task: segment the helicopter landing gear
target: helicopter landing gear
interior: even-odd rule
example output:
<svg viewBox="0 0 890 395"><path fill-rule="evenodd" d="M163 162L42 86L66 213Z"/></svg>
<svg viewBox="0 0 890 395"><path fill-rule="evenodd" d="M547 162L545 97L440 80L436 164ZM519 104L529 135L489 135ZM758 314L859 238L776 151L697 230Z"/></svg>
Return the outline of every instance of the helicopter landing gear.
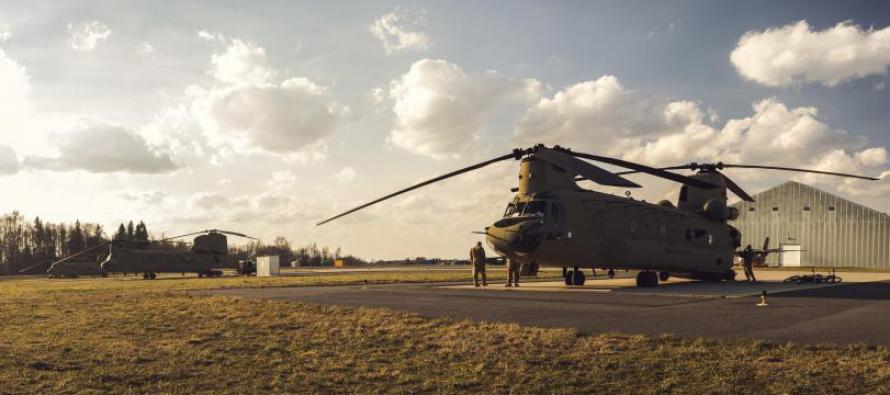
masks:
<svg viewBox="0 0 890 395"><path fill-rule="evenodd" d="M659 272L658 276L660 281L664 282L668 280L670 275L669 276L669 272L663 271L664 272Z"/></svg>
<svg viewBox="0 0 890 395"><path fill-rule="evenodd" d="M615 275L615 271L613 269L609 269L607 273L607 274L610 279L614 279Z"/></svg>
<svg viewBox="0 0 890 395"><path fill-rule="evenodd" d="M737 274L735 271L736 270L730 270L726 271L724 276L724 280L730 282L735 281L735 278Z"/></svg>
<svg viewBox="0 0 890 395"><path fill-rule="evenodd" d="M568 286L577 285L579 286L584 285L586 277L583 271L575 269L576 270L568 270L564 277L564 281L565 285L570 285Z"/></svg>
<svg viewBox="0 0 890 395"><path fill-rule="evenodd" d="M152 280L156 279L156 273L152 272L145 272L147 273L143 273L143 278L146 280Z"/></svg>
<svg viewBox="0 0 890 395"><path fill-rule="evenodd" d="M585 276L584 272L579 270L575 270L572 277L572 285L581 286L583 286L585 282Z"/></svg>
<svg viewBox="0 0 890 395"><path fill-rule="evenodd" d="M642 271L637 274L636 281L637 287L656 287L658 284L658 273L651 271Z"/></svg>

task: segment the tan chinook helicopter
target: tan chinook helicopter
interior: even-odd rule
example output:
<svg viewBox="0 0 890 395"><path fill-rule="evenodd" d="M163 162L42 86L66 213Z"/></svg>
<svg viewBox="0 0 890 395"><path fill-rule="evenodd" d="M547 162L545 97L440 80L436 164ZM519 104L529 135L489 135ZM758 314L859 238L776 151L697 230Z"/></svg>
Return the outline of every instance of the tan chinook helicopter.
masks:
<svg viewBox="0 0 890 395"><path fill-rule="evenodd" d="M64 277L69 271L65 268L76 258L103 248L107 249L106 254L99 254L105 258L93 264L81 264L80 274L97 274L105 276L111 273L142 273L144 279L152 280L157 278L157 273L197 273L199 277L217 277L223 274L222 269L234 269L238 274L247 275L255 272L255 264L249 259L245 261L236 261L235 256L230 255L226 235L230 235L254 240L258 239L241 233L217 229L209 229L184 234L155 241L145 240L113 240L69 256L53 263L48 271L51 277L58 276ZM165 242L189 236L196 236L190 249L176 249L164 248ZM84 272L84 267L90 268Z"/></svg>
<svg viewBox="0 0 890 395"><path fill-rule="evenodd" d="M511 153L451 172L395 192L322 221L320 225L406 192L505 160L520 160L519 183L515 196L507 205L503 216L485 229L487 243L501 256L542 267L562 267L566 285L583 285L585 281L584 269L606 268L611 272L616 269L640 270L636 278L637 286L650 287L673 276L712 281L732 280L736 274L732 267L734 253L740 244L741 233L726 222L738 217L738 210L727 205L727 188L745 201L754 201L741 187L719 171L725 168L753 168L805 172L874 180L874 178L838 173L783 167L729 164L691 164L662 168L655 168L619 159L576 152L557 146L538 145L527 149L516 149ZM639 172L682 183L677 205L665 200L654 204L582 188L575 181L589 180L601 185L634 188L641 186L621 176ZM627 168L626 172L612 173L580 158ZM696 174L685 176L667 170L694 169Z"/></svg>

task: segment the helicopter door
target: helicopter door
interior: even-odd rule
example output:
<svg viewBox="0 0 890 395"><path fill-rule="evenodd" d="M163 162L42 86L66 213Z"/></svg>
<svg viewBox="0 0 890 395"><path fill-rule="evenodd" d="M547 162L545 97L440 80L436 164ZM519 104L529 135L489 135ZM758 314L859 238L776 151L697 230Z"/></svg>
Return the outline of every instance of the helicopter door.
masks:
<svg viewBox="0 0 890 395"><path fill-rule="evenodd" d="M556 234L556 238L561 239L568 239L572 237L572 233L570 229L566 229L566 215L565 211L563 207L560 203L556 202L552 202L550 206L552 219L554 224L554 233Z"/></svg>

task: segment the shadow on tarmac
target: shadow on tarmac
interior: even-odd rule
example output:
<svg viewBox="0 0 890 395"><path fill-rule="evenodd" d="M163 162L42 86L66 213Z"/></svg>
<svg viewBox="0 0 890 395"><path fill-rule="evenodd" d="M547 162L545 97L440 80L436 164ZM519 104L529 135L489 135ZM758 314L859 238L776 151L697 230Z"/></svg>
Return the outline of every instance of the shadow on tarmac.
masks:
<svg viewBox="0 0 890 395"><path fill-rule="evenodd" d="M867 283L862 283L832 286L785 292L773 295L770 297L781 298L819 298L842 299L867 300L879 300L883 301L890 300L890 282L871 282Z"/></svg>

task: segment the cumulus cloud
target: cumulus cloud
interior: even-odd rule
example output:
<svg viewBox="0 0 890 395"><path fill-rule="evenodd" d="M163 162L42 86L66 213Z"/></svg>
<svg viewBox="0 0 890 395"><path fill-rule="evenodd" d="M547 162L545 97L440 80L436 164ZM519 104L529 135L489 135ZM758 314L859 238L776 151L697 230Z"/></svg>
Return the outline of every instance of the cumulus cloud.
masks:
<svg viewBox="0 0 890 395"><path fill-rule="evenodd" d="M201 30L196 32L197 36L203 40L208 41L218 41L225 42L225 36L220 33L216 32L210 32L205 30Z"/></svg>
<svg viewBox="0 0 890 395"><path fill-rule="evenodd" d="M144 205L155 205L162 204L168 195L163 192L154 190L153 191L143 192L123 192L119 194L120 197L126 200L138 202Z"/></svg>
<svg viewBox="0 0 890 395"><path fill-rule="evenodd" d="M211 210L218 208L227 207L232 203L231 199L218 193L210 192L200 192L192 195L188 201L188 207L192 209Z"/></svg>
<svg viewBox="0 0 890 395"><path fill-rule="evenodd" d="M211 58L211 68L209 72L214 78L225 83L236 84L244 83L251 84L267 83L276 75L269 65L265 49L254 43L233 39L223 53L214 53Z"/></svg>
<svg viewBox="0 0 890 395"><path fill-rule="evenodd" d="M294 77L279 82L277 78L281 73L268 64L265 50L256 44L235 39L228 42L224 52L213 54L207 73L216 79L211 86L193 85L187 88L180 106L167 108L144 130L153 143L167 145L175 155L184 159L197 156L210 159L211 163L222 164L234 155L259 152L275 154L287 159L302 161L313 161L327 158L327 144L325 139L334 133L342 124L350 110L333 98L328 89L306 78Z"/></svg>
<svg viewBox="0 0 890 395"><path fill-rule="evenodd" d="M58 151L58 155L53 157L39 156L29 156L24 158L24 166L59 171L80 169L95 173L121 172L138 173L162 173L172 171L178 167L167 154L162 152L160 147L152 146L140 135L125 127L96 120L85 120L80 122L70 131L63 133L54 133L51 137L51 145Z"/></svg>
<svg viewBox="0 0 890 395"><path fill-rule="evenodd" d="M420 50L427 49L429 45L429 39L426 33L420 30L423 28L423 13L410 13L397 7L394 11L383 15L374 21L370 26L370 31L382 44L387 54L405 50Z"/></svg>
<svg viewBox="0 0 890 395"><path fill-rule="evenodd" d="M138 52L145 55L154 53L155 52L155 48L154 47L151 43L146 42L141 45L140 46Z"/></svg>
<svg viewBox="0 0 890 395"><path fill-rule="evenodd" d="M285 189L292 186L296 184L297 179L295 174L288 170L282 170L273 172L270 178L266 183L266 186L273 190L280 190Z"/></svg>
<svg viewBox="0 0 890 395"><path fill-rule="evenodd" d="M7 142L12 136L27 133L24 129L27 125L27 115L30 106L28 98L31 88L29 76L25 67L7 55L4 50L0 47L0 138L0 142Z"/></svg>
<svg viewBox="0 0 890 395"><path fill-rule="evenodd" d="M77 51L86 52L92 51L101 43L108 40L112 32L108 26L98 21L92 21L75 24L70 24L67 26L70 36L70 42L71 48Z"/></svg>
<svg viewBox="0 0 890 395"><path fill-rule="evenodd" d="M234 85L202 91L192 105L192 111L197 115L201 126L215 136L240 140L241 144L256 147L269 152L285 154L308 149L318 151L320 140L332 134L340 124L347 109L331 98L325 89L304 78L291 78L279 84L271 83L248 85Z"/></svg>
<svg viewBox="0 0 890 395"><path fill-rule="evenodd" d="M19 168L19 162L16 154L12 147L5 145L0 145L0 175L13 174L17 172Z"/></svg>
<svg viewBox="0 0 890 395"><path fill-rule="evenodd" d="M806 165L812 167L818 167L826 163L826 158L840 147L855 148L862 141L841 130L833 129L818 118L818 109L811 107L790 108L774 99L766 99L752 105L753 115L744 118L728 120L721 128L703 123L700 109L695 105L688 105L685 111L688 115L681 128L667 135L642 139L636 147L625 151L624 157L660 165L681 163L693 160L721 160L727 162L739 162ZM861 163L877 164L878 151L863 151L857 155L863 159Z"/></svg>
<svg viewBox="0 0 890 395"><path fill-rule="evenodd" d="M332 177L337 181L341 183L348 183L353 181L357 178L357 173L354 168L347 166L342 169Z"/></svg>
<svg viewBox="0 0 890 395"><path fill-rule="evenodd" d="M455 157L470 146L483 125L501 105L514 101L525 101L538 96L540 88L539 82L534 80L516 80L505 77L494 71L467 74L458 66L443 60L424 59L414 63L406 74L391 82L389 94L394 101L395 124L389 135L389 141L394 145L416 153L436 158Z"/></svg>
<svg viewBox="0 0 890 395"><path fill-rule="evenodd" d="M829 171L857 173L880 173L887 164L887 153L884 147L869 147L865 138L832 127L823 121L815 107L790 107L772 98L753 103L751 116L726 120L722 125L716 125L717 117L693 101L674 101L625 89L615 77L606 77L573 85L555 94L553 98L544 98L530 108L517 125L516 138L521 145L538 142L568 146L577 151L605 154L656 166L668 166L694 162L717 162L783 165ZM786 180L789 174L760 172L744 174L745 180ZM832 184L855 182L816 176L790 175L806 182Z"/></svg>
<svg viewBox="0 0 890 395"><path fill-rule="evenodd" d="M672 114L665 114L666 109L664 103L654 98L626 89L615 76L605 75L596 80L578 83L558 92L551 98L543 97L525 113L519 121L515 132L517 142L521 145L532 145L537 143L558 144L571 147L589 147L595 144L600 152L616 149L612 145L644 135L663 134L677 126L679 119L682 115L677 107ZM595 140L590 138L596 136Z"/></svg>
<svg viewBox="0 0 890 395"><path fill-rule="evenodd" d="M780 27L748 32L742 36L729 57L740 74L746 78L768 86L784 86L799 82L819 82L827 86L832 86L844 81L876 74L885 74L890 63L890 26L880 30L865 30L849 21L842 22L830 28L820 31L813 31L806 20Z"/></svg>
<svg viewBox="0 0 890 395"><path fill-rule="evenodd" d="M306 221L309 217L309 213L317 211L317 209L310 210L306 203L279 191L269 191L254 195L245 195L230 197L214 192L200 192L189 196L187 204L190 210L196 213L189 216L169 219L174 222L191 223L198 225L209 222L220 225L233 224L239 227L249 224L266 226L270 223L281 224L297 221Z"/></svg>
<svg viewBox="0 0 890 395"><path fill-rule="evenodd" d="M0 43L2 43L9 40L12 36L12 34L11 29L7 25L0 23Z"/></svg>

